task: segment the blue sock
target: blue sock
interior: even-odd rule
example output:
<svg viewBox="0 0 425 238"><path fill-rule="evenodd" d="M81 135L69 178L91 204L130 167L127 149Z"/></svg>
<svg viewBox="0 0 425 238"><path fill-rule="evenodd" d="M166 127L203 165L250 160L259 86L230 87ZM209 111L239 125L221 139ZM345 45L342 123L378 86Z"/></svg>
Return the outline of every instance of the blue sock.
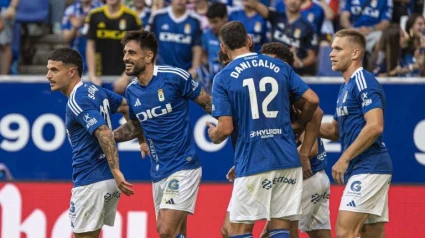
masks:
<svg viewBox="0 0 425 238"><path fill-rule="evenodd" d="M290 236L289 230L283 229L274 229L269 231L269 237L272 238L289 238Z"/></svg>
<svg viewBox="0 0 425 238"><path fill-rule="evenodd" d="M233 236L229 236L229 238L252 238L252 233L248 233L246 234L242 234Z"/></svg>
<svg viewBox="0 0 425 238"><path fill-rule="evenodd" d="M178 234L176 238L185 238L185 236L181 234Z"/></svg>

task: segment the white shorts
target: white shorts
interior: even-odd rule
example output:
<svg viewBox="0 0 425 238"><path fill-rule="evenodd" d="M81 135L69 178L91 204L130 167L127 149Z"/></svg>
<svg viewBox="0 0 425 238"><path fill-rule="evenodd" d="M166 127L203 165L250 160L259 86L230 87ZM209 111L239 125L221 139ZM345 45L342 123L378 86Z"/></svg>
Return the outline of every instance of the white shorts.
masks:
<svg viewBox="0 0 425 238"><path fill-rule="evenodd" d="M199 168L191 170L184 170L178 171L168 177L157 182L153 184L153 195L156 215L158 218L159 209L168 209L184 211L194 214L195 205L201 179L202 175L202 170L203 169Z"/></svg>
<svg viewBox="0 0 425 238"><path fill-rule="evenodd" d="M324 170L316 172L312 177L307 179L303 181L302 206L302 214L299 220L299 228L302 232L318 230L331 230L330 219L329 203L330 189L330 181L327 175Z"/></svg>
<svg viewBox="0 0 425 238"><path fill-rule="evenodd" d="M370 224L381 222L389 222L388 209L388 193L390 181L392 176L389 174L359 174L357 175L353 175L348 181L342 197L339 210L342 210L370 214L365 223Z"/></svg>
<svg viewBox="0 0 425 238"><path fill-rule="evenodd" d="M120 192L114 179L110 179L83 186L75 187L72 189L72 193L69 212L68 213L71 221L72 231L75 233L82 233L94 231L101 229L103 225L113 226L114 224L117 206L120 196Z"/></svg>
<svg viewBox="0 0 425 238"><path fill-rule="evenodd" d="M301 200L303 181L301 168L293 168L289 169L274 170L235 179L231 199L229 206L230 220L233 223L253 223L258 220L277 218L291 220L293 217L301 214Z"/></svg>

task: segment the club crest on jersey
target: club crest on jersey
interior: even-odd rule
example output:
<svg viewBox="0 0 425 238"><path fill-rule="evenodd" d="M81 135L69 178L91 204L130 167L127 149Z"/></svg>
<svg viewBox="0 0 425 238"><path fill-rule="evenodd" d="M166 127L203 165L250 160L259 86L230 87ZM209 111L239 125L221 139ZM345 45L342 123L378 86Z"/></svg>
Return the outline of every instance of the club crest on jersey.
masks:
<svg viewBox="0 0 425 238"><path fill-rule="evenodd" d="M301 32L302 31L298 28L296 28L293 35L295 39L296 38L300 38Z"/></svg>
<svg viewBox="0 0 425 238"><path fill-rule="evenodd" d="M262 28L262 26L261 22L257 21L254 26L254 31L257 32L261 32Z"/></svg>
<svg viewBox="0 0 425 238"><path fill-rule="evenodd" d="M345 91L345 92L342 103L345 103L348 95L348 91Z"/></svg>
<svg viewBox="0 0 425 238"><path fill-rule="evenodd" d="M164 89L159 89L158 92L158 98L160 102L161 100L161 102L165 100L165 96L163 90Z"/></svg>
<svg viewBox="0 0 425 238"><path fill-rule="evenodd" d="M190 34L191 30L191 25L187 23L186 25L185 23L184 30L185 35L186 34Z"/></svg>
<svg viewBox="0 0 425 238"><path fill-rule="evenodd" d="M125 30L127 27L127 23L125 19L121 19L119 23L119 29L121 30Z"/></svg>
<svg viewBox="0 0 425 238"><path fill-rule="evenodd" d="M313 13L309 13L307 18L309 22L313 23L314 19L314 14Z"/></svg>

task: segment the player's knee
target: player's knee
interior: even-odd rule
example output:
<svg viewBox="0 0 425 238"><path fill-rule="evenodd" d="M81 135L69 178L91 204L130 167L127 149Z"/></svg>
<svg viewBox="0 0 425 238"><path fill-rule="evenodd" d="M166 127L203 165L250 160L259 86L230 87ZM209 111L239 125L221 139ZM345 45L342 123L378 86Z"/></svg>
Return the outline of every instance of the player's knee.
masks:
<svg viewBox="0 0 425 238"><path fill-rule="evenodd" d="M357 236L356 232L350 231L350 230L343 227L337 227L336 230L336 238L352 238L357 237Z"/></svg>
<svg viewBox="0 0 425 238"><path fill-rule="evenodd" d="M179 233L175 228L161 224L160 222L158 225L157 223L157 231L160 237L163 238L175 238Z"/></svg>
<svg viewBox="0 0 425 238"><path fill-rule="evenodd" d="M228 234L228 228L225 223L221 228L221 233L223 238L228 238L229 237Z"/></svg>

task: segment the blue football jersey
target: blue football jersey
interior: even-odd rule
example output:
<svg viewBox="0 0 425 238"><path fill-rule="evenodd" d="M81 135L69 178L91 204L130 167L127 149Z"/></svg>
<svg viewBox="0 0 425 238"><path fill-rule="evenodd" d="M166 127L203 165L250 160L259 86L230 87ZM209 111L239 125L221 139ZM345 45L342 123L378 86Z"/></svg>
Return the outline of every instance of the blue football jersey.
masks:
<svg viewBox="0 0 425 238"><path fill-rule="evenodd" d="M295 137L291 126L289 94L293 94L296 100L302 96L308 87L292 69L288 64L276 59L255 53L249 53L238 57L217 74L213 83L213 110L212 114L214 117L231 116L238 127L238 132L235 149L235 171L237 178L271 170L299 167L300 162L295 142Z"/></svg>
<svg viewBox="0 0 425 238"><path fill-rule="evenodd" d="M217 35L213 33L214 32L210 29L206 29L203 33L202 38L202 46L205 51L206 51L208 58L209 71L211 80L215 75L217 73L218 73L222 66L218 58L218 53L220 50L220 42Z"/></svg>
<svg viewBox="0 0 425 238"><path fill-rule="evenodd" d="M254 45L254 52L260 53L261 48L263 44L268 42L267 35L268 31L267 22L261 15L257 14L250 17L246 15L246 13L243 9L239 9L231 12L229 16L229 21L239 21L243 23L245 27L247 32L251 37L253 41Z"/></svg>
<svg viewBox="0 0 425 238"><path fill-rule="evenodd" d="M325 14L323 8L315 2L311 2L311 4L305 8L301 8L300 11L302 17L312 24L313 27L316 34L320 34L321 32L322 26L325 19ZM280 13L284 13L285 11L285 5L283 1L279 1L276 5L276 11Z"/></svg>
<svg viewBox="0 0 425 238"><path fill-rule="evenodd" d="M340 89L338 96L336 111L334 118L338 123L339 135L343 152L355 141L366 123L364 116L367 112L373 109L378 108L385 110L386 101L384 92L381 86L372 73L360 68L353 73L347 84L343 84ZM374 174L392 174L392 163L381 134L371 146L351 161L345 175L348 179L351 175L371 173Z"/></svg>
<svg viewBox="0 0 425 238"><path fill-rule="evenodd" d="M281 42L287 46L291 48L295 48L297 57L302 60L307 56L307 50L317 50L318 43L317 41L317 37L314 31L312 24L302 17L299 18L290 24L287 17L285 13L279 13L275 11L269 11L269 16L268 20L270 21L272 28L272 41L276 41Z"/></svg>
<svg viewBox="0 0 425 238"><path fill-rule="evenodd" d="M397 76L404 77L421 77L421 70L417 68L416 69L412 68L417 64L415 56L411 53L404 53L401 58L400 61L400 66L404 68L408 68L412 70L408 73L400 74Z"/></svg>
<svg viewBox="0 0 425 238"><path fill-rule="evenodd" d="M147 86L142 86L136 79L131 82L126 90L126 96L129 106L130 119L134 120L138 120L143 128L145 137L150 149L151 157L151 176L153 181L156 182L161 180L180 170L194 169L200 167L201 165L197 155L189 117L189 100L195 100L199 95L201 91L201 87L197 82L193 80L189 73L181 69L168 66L155 66L153 77Z"/></svg>
<svg viewBox="0 0 425 238"><path fill-rule="evenodd" d="M66 109L66 118L65 122L67 134L72 148L73 158L73 182L75 187L89 184L113 178L105 155L100 146L97 138L93 133L100 125L108 125L111 129L111 113L115 113L121 104L123 99L121 96L108 90L91 83L84 83L80 82L74 89L70 95Z"/></svg>
<svg viewBox="0 0 425 238"><path fill-rule="evenodd" d="M312 159L310 161L311 169L313 173L314 174L322 170L326 169L327 165L327 155L324 146L323 141L319 138L317 139L318 147L318 155Z"/></svg>
<svg viewBox="0 0 425 238"><path fill-rule="evenodd" d="M185 14L180 18L176 18L169 7L162 9L158 10L153 13L149 23L149 30L154 33L158 40L159 46L157 58L157 63L161 65L164 64L173 66L187 70L191 68L192 64L192 47L197 46L201 46L201 40L202 34L200 16L188 9Z"/></svg>
<svg viewBox="0 0 425 238"><path fill-rule="evenodd" d="M350 21L353 27L369 26L373 26L377 24L383 20L387 20L391 22L392 18L392 12L393 4L392 0L353 0L351 1L346 1L344 11L348 11L350 14Z"/></svg>

